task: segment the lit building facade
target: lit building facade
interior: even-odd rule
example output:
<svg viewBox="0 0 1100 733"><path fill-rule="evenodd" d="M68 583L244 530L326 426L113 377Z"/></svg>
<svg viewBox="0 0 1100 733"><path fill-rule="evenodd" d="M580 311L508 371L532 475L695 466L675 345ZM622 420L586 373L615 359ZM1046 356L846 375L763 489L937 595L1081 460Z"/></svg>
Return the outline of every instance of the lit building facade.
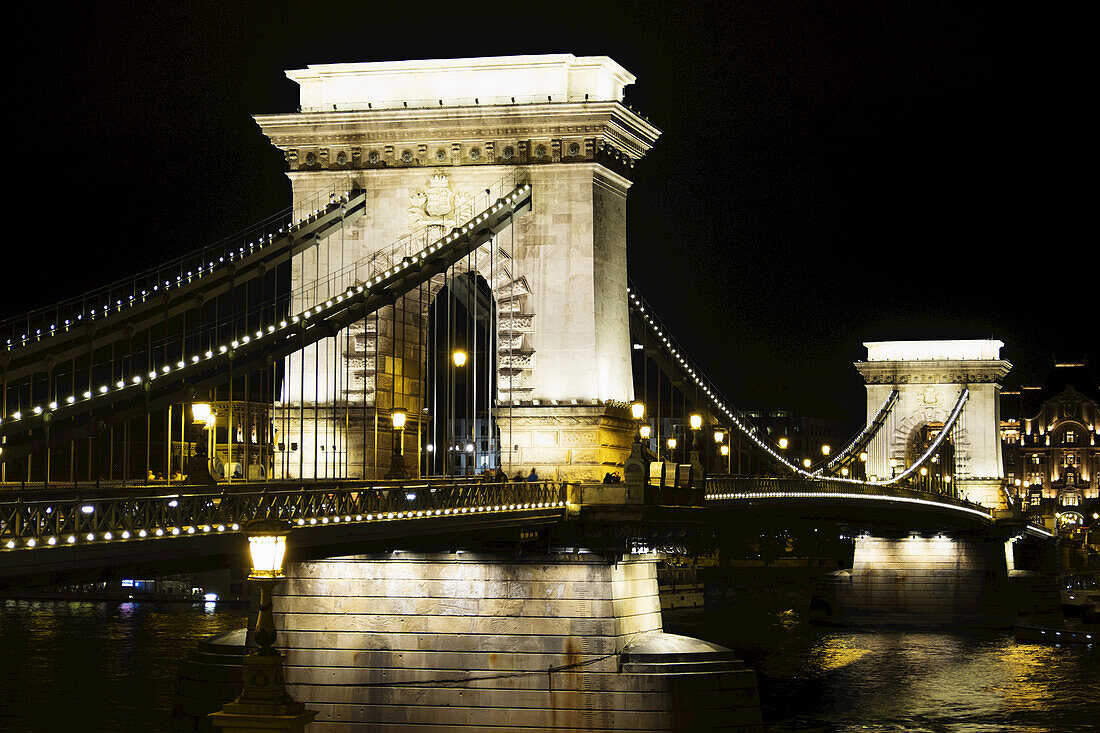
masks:
<svg viewBox="0 0 1100 733"><path fill-rule="evenodd" d="M1018 498L1031 514L1054 517L1063 526L1095 525L1094 513L1100 512L1100 392L1095 374L1086 363L1055 363L1044 387L1029 387L1003 393L1001 433L1004 446L1006 475Z"/></svg>

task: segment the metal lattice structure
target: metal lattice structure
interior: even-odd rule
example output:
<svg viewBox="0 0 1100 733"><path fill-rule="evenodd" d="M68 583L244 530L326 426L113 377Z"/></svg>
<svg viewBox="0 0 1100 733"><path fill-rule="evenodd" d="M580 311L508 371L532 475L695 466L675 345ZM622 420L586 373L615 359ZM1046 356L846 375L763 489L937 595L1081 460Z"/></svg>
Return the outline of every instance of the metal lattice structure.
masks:
<svg viewBox="0 0 1100 733"><path fill-rule="evenodd" d="M548 481L485 483L477 481L434 480L410 482L325 482L305 484L268 483L209 490L195 489L173 493L158 491L118 491L86 498L52 498L35 496L35 492L0 502L0 552L43 550L56 546L116 543L133 543L135 553L148 541L239 531L250 520L273 517L297 526L362 524L365 532L381 523L432 518L483 515L515 515L517 523L533 509L548 514L561 514L565 505L564 485Z"/></svg>

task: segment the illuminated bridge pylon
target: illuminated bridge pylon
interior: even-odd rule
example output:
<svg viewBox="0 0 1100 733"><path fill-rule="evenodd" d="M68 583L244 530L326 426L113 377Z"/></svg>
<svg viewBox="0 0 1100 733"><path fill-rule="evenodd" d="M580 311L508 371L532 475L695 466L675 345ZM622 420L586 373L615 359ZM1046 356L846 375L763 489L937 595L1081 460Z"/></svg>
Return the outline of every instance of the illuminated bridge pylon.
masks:
<svg viewBox="0 0 1100 733"><path fill-rule="evenodd" d="M855 365L866 382L868 414L890 393L898 393L897 405L868 446L867 472L873 480L886 481L919 465L914 477L917 481L937 489L949 485L958 496L991 508L1007 508L999 427L999 394L1002 380L1012 365L999 357L1002 342L993 340L953 340L949 341L902 341L865 343L869 357ZM965 409L958 410L959 402L965 398Z"/></svg>

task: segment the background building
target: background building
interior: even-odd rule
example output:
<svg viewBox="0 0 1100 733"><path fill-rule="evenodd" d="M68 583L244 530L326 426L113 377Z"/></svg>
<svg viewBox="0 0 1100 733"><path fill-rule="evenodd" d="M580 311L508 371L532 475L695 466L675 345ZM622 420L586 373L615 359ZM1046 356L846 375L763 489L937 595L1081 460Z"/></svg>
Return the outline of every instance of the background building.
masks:
<svg viewBox="0 0 1100 733"><path fill-rule="evenodd" d="M1086 361L1054 363L1043 386L1003 392L1001 406L1001 432L1004 445L1005 473L1019 500L1031 514L1045 516L1061 527L1071 530L1096 525L1100 507L1100 443L1100 389L1095 371Z"/></svg>

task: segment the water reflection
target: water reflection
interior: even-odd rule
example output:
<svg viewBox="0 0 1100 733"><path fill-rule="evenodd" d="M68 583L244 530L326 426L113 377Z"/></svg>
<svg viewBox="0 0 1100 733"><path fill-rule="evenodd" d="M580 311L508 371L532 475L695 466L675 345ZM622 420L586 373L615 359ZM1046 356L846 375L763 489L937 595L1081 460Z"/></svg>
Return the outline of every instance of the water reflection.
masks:
<svg viewBox="0 0 1100 733"><path fill-rule="evenodd" d="M666 616L667 631L694 635L733 648L758 673L764 717L771 733L794 731L862 732L911 731L974 733L1095 731L1100 712L1100 648L1079 646L1047 646L1019 644L1006 633L970 631L932 632L850 630L813 626L792 610L767 613L684 613Z"/></svg>
<svg viewBox="0 0 1100 733"><path fill-rule="evenodd" d="M242 627L247 616L244 609L223 606L209 611L196 604L132 602L122 603L0 600L0 689L4 703L0 705L0 730L47 731L70 729L102 733L167 730L178 665L201 637Z"/></svg>
<svg viewBox="0 0 1100 733"><path fill-rule="evenodd" d="M794 609L776 612L666 614L666 630L695 636L731 647L758 673L763 711L770 733L927 731L931 733L1073 733L1097 730L1094 721L1100 718L1100 647L1019 645L1007 634L975 632L929 633L832 629L814 626ZM21 601L0 601L0 692L0 730L46 731L72 729L93 732L166 731L178 664L203 636L228 632L245 624L246 610L221 604L183 604Z"/></svg>

